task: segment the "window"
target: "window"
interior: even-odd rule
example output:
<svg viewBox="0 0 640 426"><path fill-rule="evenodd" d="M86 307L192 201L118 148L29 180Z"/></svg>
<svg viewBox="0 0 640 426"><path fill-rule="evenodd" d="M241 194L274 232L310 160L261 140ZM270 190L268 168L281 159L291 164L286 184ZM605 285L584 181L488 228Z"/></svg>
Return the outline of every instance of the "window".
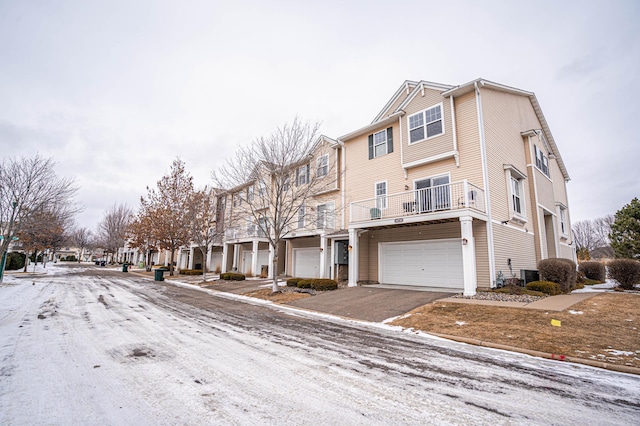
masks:
<svg viewBox="0 0 640 426"><path fill-rule="evenodd" d="M393 130L391 126L385 130L380 131L373 134L369 135L369 159L376 158L393 152Z"/></svg>
<svg viewBox="0 0 640 426"><path fill-rule="evenodd" d="M309 184L309 165L307 164L297 169L296 182L297 185Z"/></svg>
<svg viewBox="0 0 640 426"><path fill-rule="evenodd" d="M260 217L258 223L258 237L266 237L267 235L268 227L266 218L262 217Z"/></svg>
<svg viewBox="0 0 640 426"><path fill-rule="evenodd" d="M375 184L375 188L376 206L379 209L387 209L387 182L385 181L383 182L379 182Z"/></svg>
<svg viewBox="0 0 640 426"><path fill-rule="evenodd" d="M562 234L563 235L568 235L567 229L566 218L566 208L565 208L561 206L559 208L559 214L560 226Z"/></svg>
<svg viewBox="0 0 640 426"><path fill-rule="evenodd" d="M515 178L516 177L511 177L511 186L512 204L512 208L515 214L516 213L522 216L523 210L522 198L521 193L522 193L521 182L520 180Z"/></svg>
<svg viewBox="0 0 640 426"><path fill-rule="evenodd" d="M451 208L450 182L449 175L443 175L423 179L415 181L416 203L417 212L423 213L441 210L445 210Z"/></svg>
<svg viewBox="0 0 640 426"><path fill-rule="evenodd" d="M282 190L285 192L289 191L290 187L290 176L289 174L282 176Z"/></svg>
<svg viewBox="0 0 640 426"><path fill-rule="evenodd" d="M266 193L266 185L264 181L265 180L259 180L257 183L258 195L259 197L263 197Z"/></svg>
<svg viewBox="0 0 640 426"><path fill-rule="evenodd" d="M335 227L334 222L334 202L328 203L317 206L317 219L316 224L318 229L332 229Z"/></svg>
<svg viewBox="0 0 640 426"><path fill-rule="evenodd" d="M248 202L252 202L254 198L254 188L253 186L249 186L247 189L247 200Z"/></svg>
<svg viewBox="0 0 640 426"><path fill-rule="evenodd" d="M541 149L536 146L538 145L534 145L535 154L536 160L536 167L541 171L548 177L550 177L549 173L548 158Z"/></svg>
<svg viewBox="0 0 640 426"><path fill-rule="evenodd" d="M305 224L305 211L306 209L304 205L301 205L298 211L298 228L304 228Z"/></svg>
<svg viewBox="0 0 640 426"><path fill-rule="evenodd" d="M317 161L316 168L317 166L316 173L317 177L322 177L327 175L328 173L328 168L329 158L328 154L324 154L317 159Z"/></svg>
<svg viewBox="0 0 640 426"><path fill-rule="evenodd" d="M240 193L234 193L232 196L233 202L233 206L236 207L241 205L242 203L242 199Z"/></svg>
<svg viewBox="0 0 640 426"><path fill-rule="evenodd" d="M409 137L409 143L413 143L436 136L444 133L442 119L442 104L440 104L428 109L408 117Z"/></svg>
<svg viewBox="0 0 640 426"><path fill-rule="evenodd" d="M254 236L256 230L255 229L255 225L254 225L252 216L247 216L246 221L247 236Z"/></svg>

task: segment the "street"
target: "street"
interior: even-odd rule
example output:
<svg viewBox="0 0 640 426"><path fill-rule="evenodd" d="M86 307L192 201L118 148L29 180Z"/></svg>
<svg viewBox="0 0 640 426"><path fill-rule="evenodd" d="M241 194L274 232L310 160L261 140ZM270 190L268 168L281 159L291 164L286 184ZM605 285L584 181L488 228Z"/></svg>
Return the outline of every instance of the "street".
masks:
<svg viewBox="0 0 640 426"><path fill-rule="evenodd" d="M9 276L0 289L0 423L9 425L58 424L204 425L209 424L488 424L588 424L613 425L636 424L640 415L640 377L442 340L376 323L361 323L168 282L157 282L118 270L84 265L50 266L47 274L21 278Z"/></svg>

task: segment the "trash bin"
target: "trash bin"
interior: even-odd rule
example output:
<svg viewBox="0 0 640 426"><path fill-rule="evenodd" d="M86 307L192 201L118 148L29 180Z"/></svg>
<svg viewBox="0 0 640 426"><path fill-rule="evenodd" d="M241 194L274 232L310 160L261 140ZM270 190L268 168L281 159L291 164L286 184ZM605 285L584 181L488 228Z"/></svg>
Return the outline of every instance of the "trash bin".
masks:
<svg viewBox="0 0 640 426"><path fill-rule="evenodd" d="M106 260L105 262L104 260L100 262L100 266L104 267L105 265L106 267Z"/></svg>
<svg viewBox="0 0 640 426"><path fill-rule="evenodd" d="M128 272L128 265L127 263L123 263L122 268L122 272Z"/></svg>
<svg viewBox="0 0 640 426"><path fill-rule="evenodd" d="M141 269L145 267L145 265L143 261L140 261L138 265L139 269Z"/></svg>
<svg viewBox="0 0 640 426"><path fill-rule="evenodd" d="M164 279L163 277L164 269L155 269L154 278L155 281L163 281Z"/></svg>

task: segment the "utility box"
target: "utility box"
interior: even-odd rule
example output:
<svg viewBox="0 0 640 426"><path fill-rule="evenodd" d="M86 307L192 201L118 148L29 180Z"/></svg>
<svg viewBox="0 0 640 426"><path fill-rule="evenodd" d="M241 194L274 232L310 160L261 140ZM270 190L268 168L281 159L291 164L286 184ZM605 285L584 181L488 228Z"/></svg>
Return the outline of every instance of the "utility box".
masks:
<svg viewBox="0 0 640 426"><path fill-rule="evenodd" d="M349 261L349 253L348 249L349 245L349 241L347 240L335 241L335 255L334 263L340 265L348 265Z"/></svg>
<svg viewBox="0 0 640 426"><path fill-rule="evenodd" d="M521 276L521 280L525 286L528 282L539 281L539 271L537 270L521 270L520 272Z"/></svg>

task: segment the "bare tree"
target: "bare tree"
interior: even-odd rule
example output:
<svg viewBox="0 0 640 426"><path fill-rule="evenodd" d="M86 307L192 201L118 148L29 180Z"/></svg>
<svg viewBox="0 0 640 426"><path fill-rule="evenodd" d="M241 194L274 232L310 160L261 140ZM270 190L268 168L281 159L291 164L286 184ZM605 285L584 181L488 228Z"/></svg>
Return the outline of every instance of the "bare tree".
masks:
<svg viewBox="0 0 640 426"><path fill-rule="evenodd" d="M207 263L207 259L210 248L222 235L223 231L220 223L216 221L217 207L216 198L216 190L210 190L206 187L202 190L194 192L189 205L189 209L187 213L190 220L190 233L193 243L197 245L201 252L203 257L203 280L206 281Z"/></svg>
<svg viewBox="0 0 640 426"><path fill-rule="evenodd" d="M72 199L77 191L73 180L56 176L54 169L55 164L51 158L45 158L38 155L30 158L26 157L4 159L0 165L0 234L3 238L0 242L0 257L5 259L9 245L18 235L31 216L37 212L49 211L57 206L66 206L68 214L72 214L80 210L72 204ZM0 282L3 276L0 272Z"/></svg>
<svg viewBox="0 0 640 426"><path fill-rule="evenodd" d="M123 247L127 239L127 234L133 215L132 210L125 204L115 204L107 210L98 226L98 236L104 247L108 253L116 254L119 248Z"/></svg>
<svg viewBox="0 0 640 426"><path fill-rule="evenodd" d="M29 217L24 220L19 234L19 238L23 250L28 253L31 252L34 259L34 270L37 263L38 254L44 254L45 250L50 249L55 252L58 249L67 241L67 235L65 231L65 224L64 217L54 210L41 210L32 213ZM42 262L46 264L44 255ZM25 271L28 269L25 263Z"/></svg>
<svg viewBox="0 0 640 426"><path fill-rule="evenodd" d="M173 161L169 174L162 177L157 183L157 190L148 188L147 198L141 196L141 205L139 216L146 218L145 224L149 226L149 239L157 242L159 248L170 251L169 273L173 276L175 250L182 246L190 243L190 222L187 213L194 192L193 177L186 171L184 163L178 158Z"/></svg>
<svg viewBox="0 0 640 426"><path fill-rule="evenodd" d="M90 247L93 233L89 229L85 228L79 228L72 231L70 236L71 240L75 246L79 249L79 254L78 263L80 263L82 258L84 254L85 249L89 249Z"/></svg>
<svg viewBox="0 0 640 426"><path fill-rule="evenodd" d="M258 138L251 144L241 148L217 171L212 171L212 178L217 186L227 189L231 197L233 211L237 213L231 220L251 216L258 228L268 240L273 252L273 261L270 268L273 292L279 291L277 283L277 268L280 242L298 220L301 214L307 214L304 206L310 203L313 198L336 183L331 179L332 173L317 173L311 168L312 156L317 139L318 123L303 122L297 118L290 124L286 124L267 137ZM327 168L336 166L327 164Z"/></svg>
<svg viewBox="0 0 640 426"><path fill-rule="evenodd" d="M159 245L153 234L153 219L149 211L144 211L140 210L136 215L130 227L130 231L129 235L130 239L130 245L145 254L145 262L147 272L151 271L151 256L153 251L158 249Z"/></svg>

